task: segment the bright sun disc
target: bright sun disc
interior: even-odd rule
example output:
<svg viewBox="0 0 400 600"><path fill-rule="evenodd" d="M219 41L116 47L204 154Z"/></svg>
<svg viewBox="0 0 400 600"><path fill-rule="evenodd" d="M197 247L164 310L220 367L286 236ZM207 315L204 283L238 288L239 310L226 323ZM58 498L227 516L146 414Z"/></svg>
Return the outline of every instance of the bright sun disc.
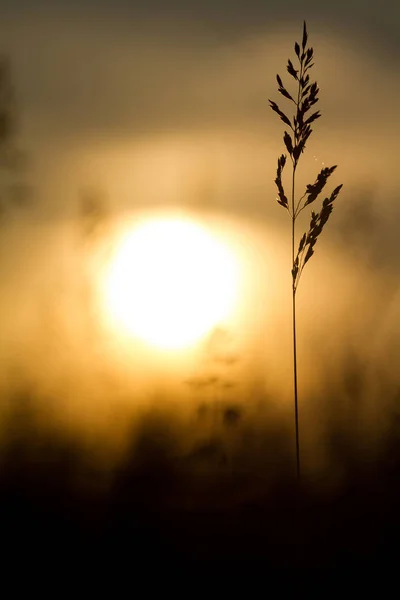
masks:
<svg viewBox="0 0 400 600"><path fill-rule="evenodd" d="M204 229L191 221L182 219L163 219L144 222L129 233L123 240L109 269L106 279L105 292L107 313L119 328L159 348L172 349L186 347L197 341L222 320L228 317L234 306L238 289L238 269L233 253Z"/></svg>

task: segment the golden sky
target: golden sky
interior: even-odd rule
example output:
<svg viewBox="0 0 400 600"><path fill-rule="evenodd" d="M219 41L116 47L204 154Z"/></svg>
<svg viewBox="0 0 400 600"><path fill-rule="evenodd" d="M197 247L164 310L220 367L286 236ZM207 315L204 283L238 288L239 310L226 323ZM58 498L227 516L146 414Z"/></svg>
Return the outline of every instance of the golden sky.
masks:
<svg viewBox="0 0 400 600"><path fill-rule="evenodd" d="M216 236L227 240L246 266L246 289L231 332L240 360L231 375L243 388L237 394L244 399L253 380L262 380L273 392L275 406L287 406L290 398L290 311L289 221L275 200L274 180L277 156L283 152L282 124L268 107L268 97L278 101L275 74L284 75L286 62L299 33L299 21L286 21L275 9L274 18L254 24L232 17L225 29L205 27L212 14L211 3L203 23L189 14L181 21L150 19L144 10L139 26L123 24L123 2L112 18L90 18L90 4L85 14L42 11L36 17L15 9L0 24L2 47L11 57L20 121L20 145L27 150L36 200L27 212L11 211L3 221L0 238L2 385L7 387L15 367L45 396L54 397L72 414L84 414L76 397L94 398L93 390L103 398L97 417L107 421L112 397L126 403L127 390L137 390L135 402L156 385L175 386L175 397L180 398L180 383L205 368L196 354L182 364L123 345L100 329L97 303L90 296L121 225L143 212L178 209L209 225ZM371 44L367 34L376 16L370 9L364 26L350 20L346 24L322 19L322 12L308 20L310 40L315 49L314 75L319 84L321 116L300 166L299 187L311 182L324 165L338 164L333 185L345 184L335 210L299 288L299 350L302 363L302 389L312 402L326 385L327 363L332 386L338 381L348 354L380 366L391 385L397 354L387 348L397 348L398 216L398 96L398 50L389 32L398 15L394 7L391 21L385 16L385 44ZM98 189L104 196L106 216L93 240L80 243L78 221L80 192L88 188Z"/></svg>

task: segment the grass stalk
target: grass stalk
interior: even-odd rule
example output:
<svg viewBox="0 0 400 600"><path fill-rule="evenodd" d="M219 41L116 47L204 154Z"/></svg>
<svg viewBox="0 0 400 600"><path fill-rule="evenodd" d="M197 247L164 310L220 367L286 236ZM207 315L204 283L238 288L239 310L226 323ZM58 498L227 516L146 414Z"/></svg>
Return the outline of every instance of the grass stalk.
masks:
<svg viewBox="0 0 400 600"><path fill-rule="evenodd" d="M338 166L325 167L321 170L313 184L308 184L304 193L296 203L296 173L299 160L305 149L308 140L312 132L311 124L321 116L320 111L316 111L309 115L310 108L318 102L319 89L316 82L310 84L310 77L309 72L314 65L313 61L314 53L313 48L307 46L308 38L306 22L303 23L302 45L296 42L294 48L299 64L297 70L289 58L287 68L288 73L297 82L297 97L293 97L284 86L281 77L277 74L278 92L294 105L294 113L291 119L283 112L275 102L269 100L271 108L291 130L284 132L283 140L292 163L292 179L291 200L290 204L284 189L282 175L288 155L282 154L278 159L277 174L275 180L278 192L277 202L287 210L292 221L291 236L292 311L293 341L293 363L296 469L297 479L300 483L301 473L299 427L298 377L297 352L296 295L299 282L305 265L314 253L314 248L318 238L332 213L333 205L343 185L337 186L331 194L323 200L321 210L317 213L312 210L309 228L301 237L296 253L296 221L302 211L319 197L330 177Z"/></svg>

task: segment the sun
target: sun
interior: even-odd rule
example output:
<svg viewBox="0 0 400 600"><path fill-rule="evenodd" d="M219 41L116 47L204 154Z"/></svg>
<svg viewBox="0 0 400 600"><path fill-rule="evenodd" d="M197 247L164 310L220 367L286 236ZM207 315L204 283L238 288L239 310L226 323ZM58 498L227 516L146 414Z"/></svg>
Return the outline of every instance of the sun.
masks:
<svg viewBox="0 0 400 600"><path fill-rule="evenodd" d="M234 308L239 286L239 274L238 263L232 250L200 225L188 219L180 218L165 218L145 220L123 237L109 266L105 281L105 292L106 312L117 328L155 347L163 349L177 349L191 346L212 330L218 323L229 317Z"/></svg>

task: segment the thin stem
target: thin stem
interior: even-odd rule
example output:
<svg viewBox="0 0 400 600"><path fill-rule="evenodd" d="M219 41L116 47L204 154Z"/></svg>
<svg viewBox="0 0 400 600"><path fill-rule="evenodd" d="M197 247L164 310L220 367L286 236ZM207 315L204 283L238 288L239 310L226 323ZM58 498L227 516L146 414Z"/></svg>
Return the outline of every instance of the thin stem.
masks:
<svg viewBox="0 0 400 600"><path fill-rule="evenodd" d="M299 434L298 401L297 363L297 350L296 327L296 277L293 276L292 283L292 313L293 335L293 365L294 387L295 429L296 455L296 465L297 481L300 482L300 453ZM295 224L298 211L299 205L295 206L295 178L298 159L293 161L292 186L292 195L291 199L292 213L292 269L294 268L295 256ZM300 70L300 74L298 84L297 111L299 112L300 108L301 90L301 81L303 74L303 64L301 61ZM300 135L298 124L294 142L298 143Z"/></svg>
<svg viewBox="0 0 400 600"><path fill-rule="evenodd" d="M292 312L293 334L293 363L294 385L294 396L295 418L295 428L296 450L296 466L297 480L300 481L300 457L299 434L298 403L297 367L297 351L296 328L296 281L293 276L292 293ZM295 254L295 226L296 216L294 212L292 212L292 266L294 266ZM295 183L296 166L293 167L292 184L292 209L294 209Z"/></svg>
<svg viewBox="0 0 400 600"><path fill-rule="evenodd" d="M300 469L300 455L299 432L298 405L297 373L297 354L296 331L296 293L294 289L292 298L293 298L292 306L293 312L293 349L294 371L294 393L295 415L296 444L296 466L297 480L300 481L301 474Z"/></svg>
<svg viewBox="0 0 400 600"><path fill-rule="evenodd" d="M301 204L302 200L304 199L307 193L307 190L299 200L297 204L296 210L295 212L295 216L297 217L305 207L305 203L302 207Z"/></svg>

